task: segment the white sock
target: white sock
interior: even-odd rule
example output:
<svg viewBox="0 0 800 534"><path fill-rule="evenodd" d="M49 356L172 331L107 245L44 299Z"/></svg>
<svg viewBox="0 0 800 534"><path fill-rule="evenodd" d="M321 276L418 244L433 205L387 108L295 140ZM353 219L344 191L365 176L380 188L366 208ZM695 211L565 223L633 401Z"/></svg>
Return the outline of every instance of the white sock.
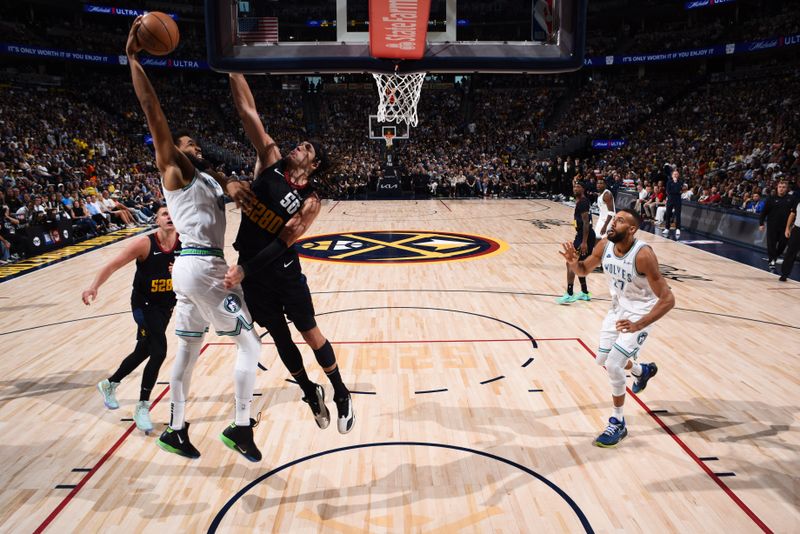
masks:
<svg viewBox="0 0 800 534"><path fill-rule="evenodd" d="M622 422L624 421L623 410L623 406L618 407L614 406L612 416L618 420L618 421Z"/></svg>
<svg viewBox="0 0 800 534"><path fill-rule="evenodd" d="M633 362L630 370L632 375L636 377L640 377L642 373L642 367L640 363Z"/></svg>
<svg viewBox="0 0 800 534"><path fill-rule="evenodd" d="M237 397L235 400L236 409L235 414L235 424L238 426L250 426L250 408L252 400L250 399L241 399Z"/></svg>
<svg viewBox="0 0 800 534"><path fill-rule="evenodd" d="M185 415L185 401L180 401L178 402L171 402L171 410L170 427L174 430L180 430L184 427Z"/></svg>

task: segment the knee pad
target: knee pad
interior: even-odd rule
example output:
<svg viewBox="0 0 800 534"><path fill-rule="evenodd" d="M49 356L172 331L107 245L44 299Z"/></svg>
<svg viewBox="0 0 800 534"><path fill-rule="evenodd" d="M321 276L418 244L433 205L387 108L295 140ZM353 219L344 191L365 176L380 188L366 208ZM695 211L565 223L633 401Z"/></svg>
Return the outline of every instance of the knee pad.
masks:
<svg viewBox="0 0 800 534"><path fill-rule="evenodd" d="M329 368L336 364L336 360L334 351L329 341L327 339L325 343L322 347L313 351L315 355L316 359L321 367L325 369Z"/></svg>
<svg viewBox="0 0 800 534"><path fill-rule="evenodd" d="M613 396L621 396L625 394L626 378L625 373L625 369L628 359L625 355L615 348L612 348L606 361L606 368L611 386Z"/></svg>

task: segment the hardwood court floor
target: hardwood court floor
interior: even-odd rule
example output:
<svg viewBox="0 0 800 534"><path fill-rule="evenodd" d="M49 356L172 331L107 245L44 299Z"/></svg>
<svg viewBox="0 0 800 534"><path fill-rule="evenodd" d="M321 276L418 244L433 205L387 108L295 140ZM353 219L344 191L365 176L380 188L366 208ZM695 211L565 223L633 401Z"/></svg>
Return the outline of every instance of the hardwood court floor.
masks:
<svg viewBox="0 0 800 534"><path fill-rule="evenodd" d="M111 277L90 309L80 304L80 293L102 263L118 252L122 242L0 284L0 431L0 531L30 532L44 526L48 532L257 532L713 532L800 531L798 403L800 396L800 284L779 284L775 276L651 234L643 234L671 275L678 307L655 326L640 357L658 362L660 372L638 399L629 396L626 408L630 434L618 449L604 450L590 445L610 414L607 375L593 360L600 322L610 303L603 275L589 277L593 302L556 306L566 281L558 243L572 238L571 209L547 201L353 202L327 203L313 230L315 234L384 230L475 234L506 242L509 248L473 260L434 263L348 264L303 260L322 330L333 342L346 381L355 391L356 427L347 435L318 430L269 340L265 337L254 408L263 414L256 435L265 459L252 465L223 446L217 435L232 418L234 348L225 339L210 334L194 374L187 412L193 441L204 456L193 462L163 452L128 422L138 393L139 371L120 386L121 410L105 410L95 387L135 344L128 304L132 265ZM167 385L154 390L152 414L159 431L169 415ZM331 391L307 346L300 345L311 377ZM168 381L175 345L173 336L160 380ZM228 243L238 227L238 215L231 210Z"/></svg>

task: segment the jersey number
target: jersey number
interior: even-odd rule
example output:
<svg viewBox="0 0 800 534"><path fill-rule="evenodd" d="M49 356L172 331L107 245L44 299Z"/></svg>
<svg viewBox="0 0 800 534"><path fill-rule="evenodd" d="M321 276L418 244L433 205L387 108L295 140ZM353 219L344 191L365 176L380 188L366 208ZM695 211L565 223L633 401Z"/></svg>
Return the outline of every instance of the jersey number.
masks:
<svg viewBox="0 0 800 534"><path fill-rule="evenodd" d="M276 215L273 211L268 209L264 204L257 202L256 206L246 213L250 220L261 228L266 230L270 233L274 233L283 225L284 221L282 217Z"/></svg>
<svg viewBox="0 0 800 534"><path fill-rule="evenodd" d="M617 279L617 280L614 281L614 286L618 288L619 288L620 291L624 291L625 283L625 281Z"/></svg>
<svg viewBox="0 0 800 534"><path fill-rule="evenodd" d="M281 206L285 208L290 215L292 215L299 209L300 205L300 200L296 196L294 192L289 192L280 202Z"/></svg>
<svg viewBox="0 0 800 534"><path fill-rule="evenodd" d="M172 278L168 279L155 279L151 281L151 293L168 292L173 291L172 284Z"/></svg>

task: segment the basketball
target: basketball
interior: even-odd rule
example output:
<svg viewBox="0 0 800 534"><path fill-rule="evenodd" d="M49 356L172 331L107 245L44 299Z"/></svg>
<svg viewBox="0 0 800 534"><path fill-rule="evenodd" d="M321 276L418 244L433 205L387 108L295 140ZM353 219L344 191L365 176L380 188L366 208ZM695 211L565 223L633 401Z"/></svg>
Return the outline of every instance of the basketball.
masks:
<svg viewBox="0 0 800 534"><path fill-rule="evenodd" d="M139 41L145 51L152 55L161 56L171 53L178 46L180 35L178 27L173 18L162 12L154 11L144 15L141 21L141 25L138 30L137 35Z"/></svg>

